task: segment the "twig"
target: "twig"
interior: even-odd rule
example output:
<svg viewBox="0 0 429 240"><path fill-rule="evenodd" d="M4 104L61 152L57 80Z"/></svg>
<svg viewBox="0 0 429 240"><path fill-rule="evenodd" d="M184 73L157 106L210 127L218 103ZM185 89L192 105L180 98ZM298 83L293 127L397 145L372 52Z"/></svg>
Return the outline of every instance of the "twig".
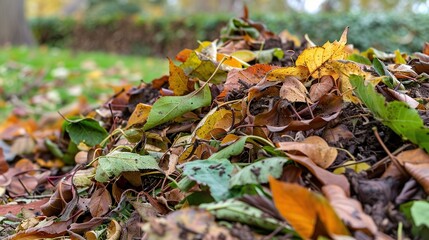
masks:
<svg viewBox="0 0 429 240"><path fill-rule="evenodd" d="M390 159L391 159L393 163L398 169L401 173L407 175L406 171L403 168L403 167L399 161L388 149L385 145L380 136L379 135L379 134L376 127L373 127L372 130L373 130L376 137L380 144L388 155Z"/></svg>

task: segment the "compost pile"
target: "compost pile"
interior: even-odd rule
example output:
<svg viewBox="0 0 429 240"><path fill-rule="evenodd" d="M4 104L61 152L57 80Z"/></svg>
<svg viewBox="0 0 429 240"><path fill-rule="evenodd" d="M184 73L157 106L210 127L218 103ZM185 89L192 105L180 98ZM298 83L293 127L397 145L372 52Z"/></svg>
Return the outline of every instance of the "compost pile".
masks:
<svg viewBox="0 0 429 240"><path fill-rule="evenodd" d="M0 128L0 136L3 140L0 150L0 193L2 197L0 235L12 239L56 238L85 239L288 239L294 238L363 239L421 238L428 235L429 151L428 105L429 89L429 43L420 52L409 55L400 52L386 53L373 48L360 52L347 43L348 27L339 35L339 40L318 46L307 36L301 40L285 31L277 35L271 32L262 24L251 21L245 12L245 17L232 19L222 31L218 40L200 42L196 49L183 49L170 64L170 74L152 82L120 91L101 107L76 115L65 113L61 120L40 124L10 117Z"/></svg>

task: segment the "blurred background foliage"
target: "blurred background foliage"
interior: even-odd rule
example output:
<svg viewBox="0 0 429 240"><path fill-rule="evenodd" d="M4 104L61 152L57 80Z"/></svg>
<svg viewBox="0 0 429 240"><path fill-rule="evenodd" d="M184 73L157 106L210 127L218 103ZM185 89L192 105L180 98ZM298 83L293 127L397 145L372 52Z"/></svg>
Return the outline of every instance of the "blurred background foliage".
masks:
<svg viewBox="0 0 429 240"><path fill-rule="evenodd" d="M386 51L392 51L396 49L407 52L419 51L424 41L429 41L429 0L345 0L341 1L327 0L229 0L209 1L187 0L26 0L26 13L38 43L50 46L65 47L81 50L96 50L126 54L137 54L161 56L171 56L186 47L196 47L196 40L212 40L218 37L219 31L230 17L240 17L244 4L248 6L251 18L265 23L267 27L277 33L285 29L301 38L306 34L316 43L321 44L325 41L337 39L344 28L350 26L349 42L362 50L373 47Z"/></svg>

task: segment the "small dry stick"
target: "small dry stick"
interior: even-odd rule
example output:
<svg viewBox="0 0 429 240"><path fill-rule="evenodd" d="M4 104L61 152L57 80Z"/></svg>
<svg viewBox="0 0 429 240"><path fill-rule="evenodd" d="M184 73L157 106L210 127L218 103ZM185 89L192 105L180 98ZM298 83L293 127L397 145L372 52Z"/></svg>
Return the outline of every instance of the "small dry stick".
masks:
<svg viewBox="0 0 429 240"><path fill-rule="evenodd" d="M376 127L373 127L372 130L373 130L376 137L380 144L388 155L390 159L391 159L393 163L398 169L401 173L407 175L407 174L403 167L399 161L388 149L385 145L380 136L379 135L378 131Z"/></svg>

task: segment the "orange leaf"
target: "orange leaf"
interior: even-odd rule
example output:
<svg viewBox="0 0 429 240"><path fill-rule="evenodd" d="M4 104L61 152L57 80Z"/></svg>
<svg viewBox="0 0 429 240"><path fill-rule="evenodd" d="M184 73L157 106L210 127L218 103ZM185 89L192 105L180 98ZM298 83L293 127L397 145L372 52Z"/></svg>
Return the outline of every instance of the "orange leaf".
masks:
<svg viewBox="0 0 429 240"><path fill-rule="evenodd" d="M222 63L231 67L238 68L242 68L242 64L236 59L234 57L228 56L224 54L220 53L217 53L216 60L216 61L221 62L223 58L227 59Z"/></svg>
<svg viewBox="0 0 429 240"><path fill-rule="evenodd" d="M327 232L330 238L335 235L349 235L348 231L327 200L323 196L311 192L305 188L298 185L282 182L270 177L269 180L274 202L276 207L280 213L302 238L308 239L316 237L322 233ZM316 224L318 220L323 224Z"/></svg>
<svg viewBox="0 0 429 240"><path fill-rule="evenodd" d="M7 172L9 168L9 166L5 159L3 152L3 148L0 148L0 174L3 174Z"/></svg>
<svg viewBox="0 0 429 240"><path fill-rule="evenodd" d="M176 55L176 60L180 61L181 62L185 62L193 51L193 50L185 48Z"/></svg>

